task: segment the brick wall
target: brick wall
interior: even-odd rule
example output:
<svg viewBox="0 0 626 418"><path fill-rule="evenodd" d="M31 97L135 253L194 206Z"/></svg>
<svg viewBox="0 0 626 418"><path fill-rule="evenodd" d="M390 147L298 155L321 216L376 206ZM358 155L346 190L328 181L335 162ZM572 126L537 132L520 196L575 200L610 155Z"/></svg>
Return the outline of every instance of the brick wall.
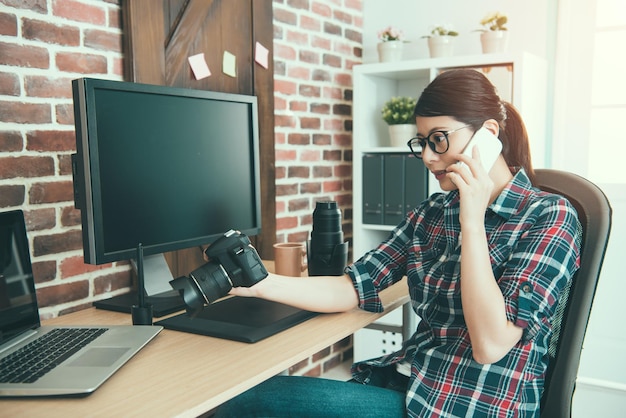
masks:
<svg viewBox="0 0 626 418"><path fill-rule="evenodd" d="M362 42L362 0L274 0L274 83L275 116L277 241L302 242L309 238L315 201L336 200L343 213L343 229L346 239L351 239L352 199L352 67L361 62ZM303 374L316 376L352 356L352 341L348 338L290 369L290 374Z"/></svg>
<svg viewBox="0 0 626 418"><path fill-rule="evenodd" d="M123 80L123 66L120 0L0 0L0 210L23 208L26 214L42 317L52 317L91 306L94 300L126 292L131 282L129 266L126 262L95 266L83 264L79 211L73 208L70 156L75 150L71 86L72 79L84 76ZM351 134L352 66L361 60L362 0L274 0L274 43L276 130L277 241L305 241L310 233L312 211L317 200L331 199L338 201L343 213L346 238L351 237ZM291 369L291 373L316 375L351 355L351 339L346 339Z"/></svg>
<svg viewBox="0 0 626 418"><path fill-rule="evenodd" d="M92 301L111 290L123 292L131 283L128 263L99 266L84 265L83 261L79 211L74 210L70 156L75 150L71 80L83 76L122 79L122 40L120 7L117 1L41 0L0 0L0 210L23 208L26 214L42 317L51 317L90 306Z"/></svg>

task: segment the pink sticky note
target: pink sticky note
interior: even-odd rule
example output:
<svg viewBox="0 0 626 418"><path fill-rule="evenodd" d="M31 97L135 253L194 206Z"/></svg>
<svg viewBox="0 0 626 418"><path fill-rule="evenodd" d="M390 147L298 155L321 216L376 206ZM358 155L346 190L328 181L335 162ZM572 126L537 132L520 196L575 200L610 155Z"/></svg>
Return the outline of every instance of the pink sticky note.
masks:
<svg viewBox="0 0 626 418"><path fill-rule="evenodd" d="M194 75L197 80L207 77L211 75L211 73L205 60L204 53L201 53L188 57L188 61Z"/></svg>
<svg viewBox="0 0 626 418"><path fill-rule="evenodd" d="M263 45L258 42L256 42L255 51L255 61L262 66L267 69L268 67L268 60L269 50L263 46Z"/></svg>

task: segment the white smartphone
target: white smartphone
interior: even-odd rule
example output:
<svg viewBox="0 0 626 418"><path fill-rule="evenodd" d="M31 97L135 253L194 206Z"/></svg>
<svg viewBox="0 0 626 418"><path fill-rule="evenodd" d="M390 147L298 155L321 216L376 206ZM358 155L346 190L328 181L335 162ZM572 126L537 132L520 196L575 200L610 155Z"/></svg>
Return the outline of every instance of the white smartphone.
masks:
<svg viewBox="0 0 626 418"><path fill-rule="evenodd" d="M477 130L465 148L462 154L472 157L472 151L475 145L477 146L480 153L480 158L486 171L489 172L502 150L502 143L494 134L485 127L482 127L478 130ZM465 164L459 161L458 164L465 167Z"/></svg>

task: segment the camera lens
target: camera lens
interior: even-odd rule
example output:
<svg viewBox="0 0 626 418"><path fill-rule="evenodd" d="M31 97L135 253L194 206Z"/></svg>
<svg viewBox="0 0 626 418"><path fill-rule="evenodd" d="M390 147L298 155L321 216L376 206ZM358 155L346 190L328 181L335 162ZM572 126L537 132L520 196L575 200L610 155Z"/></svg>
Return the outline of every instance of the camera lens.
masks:
<svg viewBox="0 0 626 418"><path fill-rule="evenodd" d="M341 226L341 212L335 201L323 201L316 203L316 207L313 213L313 227L311 235L311 244L314 250L321 249L328 247L332 247L343 242L343 234Z"/></svg>
<svg viewBox="0 0 626 418"><path fill-rule="evenodd" d="M199 310L206 304L212 303L218 299L226 295L232 287L227 273L220 264L211 262L204 265L190 273L189 277L180 277L170 282L171 286L182 294L185 304L192 309Z"/></svg>
<svg viewBox="0 0 626 418"><path fill-rule="evenodd" d="M316 207L313 213L313 225L311 236L310 244L308 248L308 271L310 276L329 275L341 275L347 262L348 243L343 241L343 234L341 224L341 212L335 201L322 201L316 203Z"/></svg>

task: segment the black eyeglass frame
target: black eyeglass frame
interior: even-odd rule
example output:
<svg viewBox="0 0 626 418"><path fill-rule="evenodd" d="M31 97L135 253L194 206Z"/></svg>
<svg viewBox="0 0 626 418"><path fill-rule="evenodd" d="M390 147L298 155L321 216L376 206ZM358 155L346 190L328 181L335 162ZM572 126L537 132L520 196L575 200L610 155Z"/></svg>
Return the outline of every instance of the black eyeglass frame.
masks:
<svg viewBox="0 0 626 418"><path fill-rule="evenodd" d="M420 137L416 136L410 139L407 143L407 145L414 156L421 159L422 157L422 151L427 143L429 147L433 152L441 155L448 151L449 147L449 140L448 135L465 128L473 126L470 124L468 124L452 130L444 131L439 131L441 130L431 132L428 136L424 137ZM437 151L435 142L431 140L431 137L436 134L439 134L444 136L446 142L446 146L444 151ZM419 146L421 151L416 151L413 147L416 142Z"/></svg>

